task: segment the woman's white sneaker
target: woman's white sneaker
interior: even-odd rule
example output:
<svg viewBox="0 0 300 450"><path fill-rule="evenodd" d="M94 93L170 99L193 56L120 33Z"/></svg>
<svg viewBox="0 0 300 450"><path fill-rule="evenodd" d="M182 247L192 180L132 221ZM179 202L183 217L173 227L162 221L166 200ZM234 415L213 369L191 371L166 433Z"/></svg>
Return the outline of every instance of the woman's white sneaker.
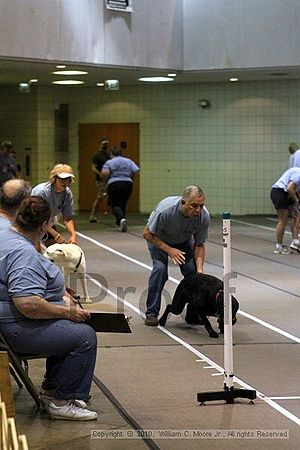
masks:
<svg viewBox="0 0 300 450"><path fill-rule="evenodd" d="M61 406L57 406L52 401L49 405L47 409L51 419L64 420L84 421L95 420L97 419L97 413L79 405L78 401L68 401L65 405Z"/></svg>
<svg viewBox="0 0 300 450"><path fill-rule="evenodd" d="M274 253L277 254L284 254L282 255L290 254L290 251L284 246L276 246L274 250Z"/></svg>
<svg viewBox="0 0 300 450"><path fill-rule="evenodd" d="M122 220L121 218L120 224L120 228L119 228L121 232L126 232L127 230L127 221L124 217Z"/></svg>
<svg viewBox="0 0 300 450"><path fill-rule="evenodd" d="M298 243L292 242L290 245L290 249L293 250L298 251L296 252L300 252L300 244Z"/></svg>

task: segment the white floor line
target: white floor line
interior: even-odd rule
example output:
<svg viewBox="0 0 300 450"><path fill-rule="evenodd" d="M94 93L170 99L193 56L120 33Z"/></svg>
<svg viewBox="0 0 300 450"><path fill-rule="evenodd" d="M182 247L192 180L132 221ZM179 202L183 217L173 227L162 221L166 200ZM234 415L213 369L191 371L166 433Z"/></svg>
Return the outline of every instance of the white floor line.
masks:
<svg viewBox="0 0 300 450"><path fill-rule="evenodd" d="M234 219L231 219L231 222L254 227L257 228L266 230L270 231L275 232L275 228L270 227L261 225L248 222L238 220Z"/></svg>
<svg viewBox="0 0 300 450"><path fill-rule="evenodd" d="M269 217L265 218L270 221L276 222L279 220L277 218Z"/></svg>
<svg viewBox="0 0 300 450"><path fill-rule="evenodd" d="M296 416L278 404L273 400L257 390L242 380L234 376L234 381L244 388L256 391L257 398L259 398L265 402L274 409L298 425L300 425L300 418ZM161 331L193 353L200 359L218 371L224 373L224 369L205 355L197 350L189 344L163 327L159 326L156 328ZM92 238L81 233L77 232L76 234L100 247L105 249L142 267L152 270L152 267L113 249L112 248L101 243ZM119 297L114 293L108 289L106 289L107 293L117 300L121 301L128 307L135 311L139 315L145 319L145 315L137 307L128 302L124 299ZM92 282L103 289L103 286L96 280L90 277L89 278ZM179 284L179 281L170 277L169 279Z"/></svg>
<svg viewBox="0 0 300 450"><path fill-rule="evenodd" d="M234 219L231 219L231 222L237 223L253 227L270 231L274 233L276 232L275 228L270 227L261 225L248 222L238 220ZM292 233L289 231L285 231L285 234L287 234L291 235Z"/></svg>
<svg viewBox="0 0 300 450"><path fill-rule="evenodd" d="M300 343L300 338L297 337L283 330L264 321L243 311L239 310L238 313L247 318L254 321L259 324L289 339L295 342Z"/></svg>
<svg viewBox="0 0 300 450"><path fill-rule="evenodd" d="M76 232L76 234L84 239L89 241L98 246L112 253L136 264L151 271L152 267L133 258L129 257L129 256L101 243L98 241L94 239L79 232ZM172 277L167 278L177 284L179 284L178 280Z"/></svg>

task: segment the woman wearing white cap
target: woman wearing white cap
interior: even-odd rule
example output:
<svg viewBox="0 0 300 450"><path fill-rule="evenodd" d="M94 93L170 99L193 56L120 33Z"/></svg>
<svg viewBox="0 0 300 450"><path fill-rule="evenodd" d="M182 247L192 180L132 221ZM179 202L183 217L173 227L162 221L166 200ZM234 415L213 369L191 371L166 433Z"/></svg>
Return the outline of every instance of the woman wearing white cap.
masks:
<svg viewBox="0 0 300 450"><path fill-rule="evenodd" d="M68 242L76 244L77 242L73 218L74 214L73 207L73 195L69 186L73 182L75 177L72 169L69 165L63 164L56 164L50 173L50 181L41 183L36 186L32 189L32 195L43 197L49 202L51 209L51 217L47 231L50 237L57 243L65 243L66 241L55 228L56 216L61 214L70 237ZM49 241L46 245L54 243Z"/></svg>

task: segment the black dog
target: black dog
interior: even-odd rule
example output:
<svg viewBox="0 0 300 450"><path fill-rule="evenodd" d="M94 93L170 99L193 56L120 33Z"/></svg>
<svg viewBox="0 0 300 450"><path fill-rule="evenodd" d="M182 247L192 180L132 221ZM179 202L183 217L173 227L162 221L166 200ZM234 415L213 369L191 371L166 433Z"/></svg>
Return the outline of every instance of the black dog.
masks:
<svg viewBox="0 0 300 450"><path fill-rule="evenodd" d="M217 316L220 333L224 334L224 301L223 282L219 279L210 275L197 273L193 275L188 276L181 281L176 290L173 299L172 304L167 305L166 309L159 321L160 325L165 326L169 312L170 313L177 315L181 314L187 302L192 305L193 305L197 315L195 318L195 323L199 322L199 316L202 321L210 337L217 338L218 334L213 329L207 317L208 316ZM231 295L232 301L232 324L236 324L236 314L239 308L239 304L235 297Z"/></svg>

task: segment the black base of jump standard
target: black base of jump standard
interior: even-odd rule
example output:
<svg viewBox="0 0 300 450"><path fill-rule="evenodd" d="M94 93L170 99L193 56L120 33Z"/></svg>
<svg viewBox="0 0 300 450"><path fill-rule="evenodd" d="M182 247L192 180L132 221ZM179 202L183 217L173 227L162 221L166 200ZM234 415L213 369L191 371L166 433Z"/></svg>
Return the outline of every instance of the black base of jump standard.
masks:
<svg viewBox="0 0 300 450"><path fill-rule="evenodd" d="M202 406L205 402L210 401L224 400L228 404L233 404L235 399L242 398L249 399L251 404L256 397L256 390L230 388L229 389L225 386L223 391L216 391L200 393L197 394L197 400Z"/></svg>

